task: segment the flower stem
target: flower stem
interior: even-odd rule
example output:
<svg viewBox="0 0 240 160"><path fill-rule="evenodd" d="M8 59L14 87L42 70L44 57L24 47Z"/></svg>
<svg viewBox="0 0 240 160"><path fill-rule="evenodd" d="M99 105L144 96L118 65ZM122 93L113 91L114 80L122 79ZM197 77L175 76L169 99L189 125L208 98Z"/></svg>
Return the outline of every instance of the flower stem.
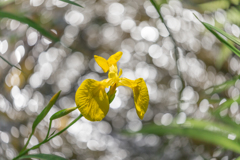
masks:
<svg viewBox="0 0 240 160"><path fill-rule="evenodd" d="M51 129L48 129L48 133L45 139L40 143L22 152L16 157L12 160L16 160L22 156L26 154L31 150L39 148L41 145L47 142L53 138L59 135L69 128L70 127L79 120L82 116L82 114L79 115L79 116L66 127L54 135L53 135L49 137L48 137L50 130ZM52 122L51 120L49 126L51 126L51 122Z"/></svg>
<svg viewBox="0 0 240 160"><path fill-rule="evenodd" d="M50 120L48 131L45 139L47 139L49 135L52 123L52 120Z"/></svg>

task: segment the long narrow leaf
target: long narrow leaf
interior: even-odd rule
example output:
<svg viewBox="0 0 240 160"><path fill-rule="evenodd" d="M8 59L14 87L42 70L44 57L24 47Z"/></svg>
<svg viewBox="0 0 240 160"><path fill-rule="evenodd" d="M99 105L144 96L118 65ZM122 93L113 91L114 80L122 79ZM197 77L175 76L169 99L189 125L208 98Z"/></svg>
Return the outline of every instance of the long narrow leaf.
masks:
<svg viewBox="0 0 240 160"><path fill-rule="evenodd" d="M216 145L218 145L224 148L231 150L235 152L240 153L240 144L235 140L229 139L227 135L228 135L228 132L224 133L225 131L220 131L217 125L212 126L212 124L207 126L207 125L201 123L197 124L195 122L193 123L186 123L186 125L179 125L159 126L154 124L150 124L143 126L143 128L137 133L150 134L154 134L162 136L163 135L172 135L187 136L187 137L199 140ZM209 126L210 128L207 127Z"/></svg>
<svg viewBox="0 0 240 160"><path fill-rule="evenodd" d="M239 125L233 120L232 119L232 118L227 115L226 116L222 116L219 114L212 114L217 120L222 122L227 125L232 127L233 128L239 128Z"/></svg>
<svg viewBox="0 0 240 160"><path fill-rule="evenodd" d="M240 131L238 130L234 127L226 125L222 123L218 123L211 121L201 120L191 119L187 119L184 124L183 124L180 126L187 127L192 127L198 129L202 129L207 130L218 133L222 135L229 136L227 135L232 134L236 135L236 139L240 139Z"/></svg>
<svg viewBox="0 0 240 160"><path fill-rule="evenodd" d="M215 114L220 112L228 108L230 108L231 104L234 102L240 103L240 97L234 100L235 99L229 99L222 104L217 108L214 110L214 112Z"/></svg>
<svg viewBox="0 0 240 160"><path fill-rule="evenodd" d="M10 63L10 62L0 55L0 58L10 65L10 66L14 67L23 72L21 69L14 65Z"/></svg>
<svg viewBox="0 0 240 160"><path fill-rule="evenodd" d="M26 155L19 158L19 159L30 158L37 158L43 160L67 160L64 158L56 155L46 154L32 154L30 155Z"/></svg>
<svg viewBox="0 0 240 160"><path fill-rule="evenodd" d="M37 30L38 31L44 36L50 39L55 42L58 42L59 40L59 38L53 35L51 32L47 31L38 24L30 19L26 17L17 15L10 13L2 11L0 11L0 17L12 19L16 20L23 23L27 24L31 27Z"/></svg>
<svg viewBox="0 0 240 160"><path fill-rule="evenodd" d="M70 107L72 108L67 108L59 111L52 115L50 118L51 121L55 119L61 118L62 117L70 113L78 108L79 107Z"/></svg>
<svg viewBox="0 0 240 160"><path fill-rule="evenodd" d="M68 3L76 6L84 8L82 6L75 2L68 0L59 0L64 2L67 3Z"/></svg>
<svg viewBox="0 0 240 160"><path fill-rule="evenodd" d="M215 37L224 44L233 52L238 56L240 57L240 51L238 49L228 42L226 40L216 33L216 31L222 34L231 40L238 44L240 44L240 42L237 41L239 40L237 40L232 36L231 36L223 31L207 23L203 22L198 19L196 15L195 16L205 27L207 29L213 34L214 34Z"/></svg>
<svg viewBox="0 0 240 160"><path fill-rule="evenodd" d="M234 78L223 83L218 85L207 88L205 91L207 94L212 94L219 93L227 89L235 84L238 79L240 79L240 75L235 77Z"/></svg>
<svg viewBox="0 0 240 160"><path fill-rule="evenodd" d="M202 22L206 27L207 25L207 28L214 30L221 34L232 41L240 46L240 40L237 38L231 35L216 27L211 25L212 24L210 24L203 22Z"/></svg>
<svg viewBox="0 0 240 160"><path fill-rule="evenodd" d="M48 104L43 110L37 117L34 122L32 128L32 132L33 134L37 126L47 114L55 103L59 96L61 92L60 90L58 93L57 93L53 96Z"/></svg>

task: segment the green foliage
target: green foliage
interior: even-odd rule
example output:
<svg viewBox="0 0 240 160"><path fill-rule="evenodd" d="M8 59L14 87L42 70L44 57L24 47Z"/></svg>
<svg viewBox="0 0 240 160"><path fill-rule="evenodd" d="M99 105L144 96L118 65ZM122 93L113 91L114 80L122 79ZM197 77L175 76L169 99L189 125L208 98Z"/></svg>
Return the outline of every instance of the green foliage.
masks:
<svg viewBox="0 0 240 160"><path fill-rule="evenodd" d="M31 158L37 158L43 160L67 160L64 158L56 155L46 154L33 154L29 155L23 156L20 158L18 159Z"/></svg>
<svg viewBox="0 0 240 160"><path fill-rule="evenodd" d="M206 94L211 94L211 95L216 93L220 93L224 91L235 84L236 82L240 77L240 76L237 76L221 84L211 87L207 88L205 91Z"/></svg>
<svg viewBox="0 0 240 160"><path fill-rule="evenodd" d="M150 0L153 5L154 3L154 7L155 6L157 10L161 10L160 9L162 5L167 3L167 0Z"/></svg>
<svg viewBox="0 0 240 160"><path fill-rule="evenodd" d="M40 123L50 110L57 100L61 92L60 90L58 93L57 93L53 96L48 104L44 109L37 117L34 122L32 128L32 132L33 134L38 124Z"/></svg>
<svg viewBox="0 0 240 160"><path fill-rule="evenodd" d="M37 126L43 119L47 114L55 103L59 96L61 92L60 90L58 93L57 93L53 96L48 104L43 110L37 117L33 123L32 130L32 132L29 137L27 142L24 147L20 153L22 153L26 148L31 138L34 133Z"/></svg>
<svg viewBox="0 0 240 160"><path fill-rule="evenodd" d="M171 125L167 126L151 124L144 125L142 129L136 133L151 134L155 134L160 136L167 135L172 135L185 136L202 141L216 145L218 145L224 148L231 150L235 152L240 153L240 143L238 143L238 141L229 139L228 136L230 135L235 136L239 140L239 132L234 128L229 128L231 127L225 125L207 121L201 120L188 119L184 124L180 124L172 123Z"/></svg>
<svg viewBox="0 0 240 160"><path fill-rule="evenodd" d="M68 0L59 0L70 4L80 7L84 8L82 6L75 2Z"/></svg>
<svg viewBox="0 0 240 160"><path fill-rule="evenodd" d="M5 11L0 11L0 17L5 18L13 19L23 23L27 24L31 27L37 30L38 31L44 36L55 42L57 42L60 40L50 32L47 31L43 28L37 23L36 23L30 19L26 17L12 14L13 13L3 12ZM10 63L10 62L0 55L1 60L2 59L11 66L16 68L21 71L22 71L21 69L14 65Z"/></svg>
<svg viewBox="0 0 240 160"><path fill-rule="evenodd" d="M240 51L229 42L227 41L219 35L215 32L217 32L224 36L236 44L240 46L240 40L237 38L227 33L222 30L207 23L203 22L199 20L205 27L207 29L212 33L214 34L216 38L222 42L224 44L232 51L237 55L240 57Z"/></svg>
<svg viewBox="0 0 240 160"><path fill-rule="evenodd" d="M73 107L69 108L63 109L57 112L50 117L51 122L52 120L60 118L70 113L78 108L79 107Z"/></svg>
<svg viewBox="0 0 240 160"><path fill-rule="evenodd" d="M23 71L21 69L14 65L10 63L10 62L0 55L0 58L10 65L11 66L16 68L21 71Z"/></svg>
<svg viewBox="0 0 240 160"><path fill-rule="evenodd" d="M207 29L213 34L214 34L215 37L225 45L233 52L238 56L240 57L240 51L229 42L225 40L225 39L218 34L219 33L221 34L235 43L239 45L240 45L240 41L236 38L228 34L220 29L209 24L201 21L199 20L205 27Z"/></svg>
<svg viewBox="0 0 240 160"><path fill-rule="evenodd" d="M233 102L235 102L240 103L240 97L236 99L229 99L218 107L214 112L214 113L218 113L230 107Z"/></svg>
<svg viewBox="0 0 240 160"><path fill-rule="evenodd" d="M199 21L210 31L216 31L224 36L235 43L240 46L240 40L237 38L229 34L218 28L213 26L210 24L203 22Z"/></svg>
<svg viewBox="0 0 240 160"><path fill-rule="evenodd" d="M26 17L18 15L17 15L10 13L2 11L0 11L0 17L5 18L13 19L23 23L27 24L31 27L35 29L39 32L44 36L55 42L58 42L59 40L59 38L54 35L50 32L41 27L39 24Z"/></svg>

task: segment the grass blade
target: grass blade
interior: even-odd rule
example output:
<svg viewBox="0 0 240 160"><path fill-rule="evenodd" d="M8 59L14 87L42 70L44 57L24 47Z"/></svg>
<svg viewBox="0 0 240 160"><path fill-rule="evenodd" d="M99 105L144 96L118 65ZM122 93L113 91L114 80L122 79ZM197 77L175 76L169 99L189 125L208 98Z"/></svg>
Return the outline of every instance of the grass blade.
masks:
<svg viewBox="0 0 240 160"><path fill-rule="evenodd" d="M239 128L239 125L233 120L232 119L232 118L227 115L226 116L222 116L218 114L211 114L219 121L221 121L225 124L232 127L233 128Z"/></svg>
<svg viewBox="0 0 240 160"><path fill-rule="evenodd" d="M204 26L208 26L206 27L212 30L214 30L221 34L227 38L240 46L240 40L237 38L231 35L216 27L211 25L211 24L206 23L204 22L200 22L204 24Z"/></svg>
<svg viewBox="0 0 240 160"><path fill-rule="evenodd" d="M235 77L234 78L227 81L221 84L207 88L206 90L205 88L205 93L210 94L220 93L221 92L227 89L235 84L238 79L240 79L240 75Z"/></svg>
<svg viewBox="0 0 240 160"><path fill-rule="evenodd" d="M10 63L10 62L0 55L0 58L10 65L10 66L14 67L23 72L21 69L14 65Z"/></svg>
<svg viewBox="0 0 240 160"><path fill-rule="evenodd" d="M43 119L47 114L55 103L59 96L61 92L60 90L58 93L57 93L53 96L48 104L43 110L37 117L33 123L32 127L32 131L25 145L21 151L20 154L25 150L30 140L34 133L37 126Z"/></svg>
<svg viewBox="0 0 240 160"><path fill-rule="evenodd" d="M183 124L172 124L168 126L159 126L154 124L150 124L143 126L143 128L139 131L136 133L151 134L155 134L160 136L165 135L170 135L187 136L187 137L199 140L216 145L218 145L224 148L231 150L235 152L240 153L240 145L237 141L236 139L232 140L228 138L229 133L230 134L237 135L234 133L240 134L237 132L231 132L234 131L234 128L231 128L224 125L217 124L213 122L196 120L188 120Z"/></svg>
<svg viewBox="0 0 240 160"><path fill-rule="evenodd" d="M81 7L83 8L84 7L75 2L68 0L61 0L59 1L63 1L63 2L71 4L76 6Z"/></svg>
<svg viewBox="0 0 240 160"><path fill-rule="evenodd" d="M59 38L54 35L50 32L41 27L40 25L28 18L23 16L17 15L10 13L2 11L0 11L0 17L12 19L16 20L23 23L27 24L31 27L35 29L39 32L44 36L55 42L58 42L59 40Z"/></svg>
<svg viewBox="0 0 240 160"><path fill-rule="evenodd" d="M240 41L236 38L228 34L220 29L209 24L201 21L198 19L196 15L195 16L205 27L207 29L213 34L214 34L215 37L224 44L233 52L238 56L240 57L240 51L230 43L225 40L224 38L217 34L217 32L218 32L226 37L239 45L240 45Z"/></svg>
<svg viewBox="0 0 240 160"><path fill-rule="evenodd" d="M30 155L26 155L19 158L19 159L30 158L37 158L43 160L67 160L64 158L56 155L46 154L32 154Z"/></svg>
<svg viewBox="0 0 240 160"><path fill-rule="evenodd" d="M47 114L50 110L57 100L61 92L60 90L58 93L57 93L53 96L48 104L43 110L37 117L34 122L32 128L32 132L33 134L35 130L37 125L38 125Z"/></svg>
<svg viewBox="0 0 240 160"><path fill-rule="evenodd" d="M233 102L235 102L240 103L240 97L234 100L235 99L229 99L222 104L217 108L214 110L213 114L215 114L219 113L224 110L230 107Z"/></svg>

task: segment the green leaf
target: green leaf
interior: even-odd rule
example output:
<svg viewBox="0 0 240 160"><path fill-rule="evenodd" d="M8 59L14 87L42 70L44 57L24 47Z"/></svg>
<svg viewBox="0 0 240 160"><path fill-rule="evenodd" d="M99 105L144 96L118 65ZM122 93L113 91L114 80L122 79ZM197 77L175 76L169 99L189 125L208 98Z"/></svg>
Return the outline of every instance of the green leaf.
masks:
<svg viewBox="0 0 240 160"><path fill-rule="evenodd" d="M64 109L57 112L50 117L51 122L52 120L57 119L66 115L77 109L79 107L72 107L70 108Z"/></svg>
<svg viewBox="0 0 240 160"><path fill-rule="evenodd" d="M61 92L60 90L58 93L57 93L53 96L48 104L43 110L37 117L34 122L32 128L32 134L33 134L37 126L43 119L47 114L55 103L59 96Z"/></svg>
<svg viewBox="0 0 240 160"><path fill-rule="evenodd" d="M23 23L27 24L31 27L35 29L39 32L44 36L55 42L58 42L59 40L60 39L51 33L52 32L47 31L38 24L30 19L26 17L18 15L17 15L10 13L2 11L0 11L0 17L12 19L16 20Z"/></svg>
<svg viewBox="0 0 240 160"><path fill-rule="evenodd" d="M160 12L161 5L165 3L167 3L167 1L165 0L158 0L157 2L154 0L150 0L150 1L156 10L160 17L159 17L162 21L164 24L164 20L163 17Z"/></svg>
<svg viewBox="0 0 240 160"><path fill-rule="evenodd" d="M227 115L226 116L222 116L219 114L213 114L211 115L215 116L215 118L219 121L221 121L225 124L232 127L233 128L238 128L239 126L236 122L232 120L232 118Z"/></svg>
<svg viewBox="0 0 240 160"><path fill-rule="evenodd" d="M50 134L50 136L55 135L53 134L57 131L55 130L54 132Z"/></svg>
<svg viewBox="0 0 240 160"><path fill-rule="evenodd" d="M240 45L240 41L236 38L228 34L220 29L209 24L201 21L198 19L196 15L195 16L205 27L207 29L213 34L214 34L215 37L224 44L233 52L238 56L240 57L240 51L230 43L228 42L222 37L218 34L217 33L217 32L223 35L227 38L231 40L235 43L239 45Z"/></svg>
<svg viewBox="0 0 240 160"><path fill-rule="evenodd" d="M214 110L213 114L214 112L214 114L219 113L224 110L230 107L233 102L235 102L240 103L240 97L236 99L229 99Z"/></svg>
<svg viewBox="0 0 240 160"><path fill-rule="evenodd" d="M37 158L43 160L68 160L64 158L56 155L46 154L32 154L30 155L26 155L19 158L19 159L30 158Z"/></svg>
<svg viewBox="0 0 240 160"><path fill-rule="evenodd" d="M216 145L218 145L224 148L231 150L235 152L240 153L240 145L235 138L235 140L228 139L229 134L235 134L237 132L231 132L237 129L231 128L226 126L207 121L192 120L188 120L183 124L172 124L168 126L159 126L154 124L150 124L144 125L142 129L136 133L151 134L155 134L160 136L165 135L172 135L185 136L202 141Z"/></svg>
<svg viewBox="0 0 240 160"><path fill-rule="evenodd" d="M10 62L0 55L0 58L10 65L10 66L14 67L23 72L21 69L14 65L10 63Z"/></svg>
<svg viewBox="0 0 240 160"><path fill-rule="evenodd" d="M204 22L200 22L209 30L214 30L221 34L232 41L240 46L240 40L237 38L231 35L216 27L211 25L211 24L206 23Z"/></svg>
<svg viewBox="0 0 240 160"><path fill-rule="evenodd" d="M167 0L150 0L151 2L158 11L159 11L162 5L167 3Z"/></svg>
<svg viewBox="0 0 240 160"><path fill-rule="evenodd" d="M75 2L68 0L59 0L64 2L67 3L68 3L76 6L84 8L82 6Z"/></svg>
<svg viewBox="0 0 240 160"><path fill-rule="evenodd" d="M236 135L236 139L240 139L240 131L235 129L236 128L222 123L218 123L211 121L201 120L191 119L187 119L184 124L183 124L180 126L186 127L190 127L207 130L218 133L224 135L229 136L227 135L232 134ZM177 125L176 123L172 125Z"/></svg>
<svg viewBox="0 0 240 160"><path fill-rule="evenodd" d="M205 93L208 94L212 94L219 93L227 89L235 84L238 79L240 79L240 75L235 77L234 78L227 81L221 84L207 88L206 90L205 88Z"/></svg>

